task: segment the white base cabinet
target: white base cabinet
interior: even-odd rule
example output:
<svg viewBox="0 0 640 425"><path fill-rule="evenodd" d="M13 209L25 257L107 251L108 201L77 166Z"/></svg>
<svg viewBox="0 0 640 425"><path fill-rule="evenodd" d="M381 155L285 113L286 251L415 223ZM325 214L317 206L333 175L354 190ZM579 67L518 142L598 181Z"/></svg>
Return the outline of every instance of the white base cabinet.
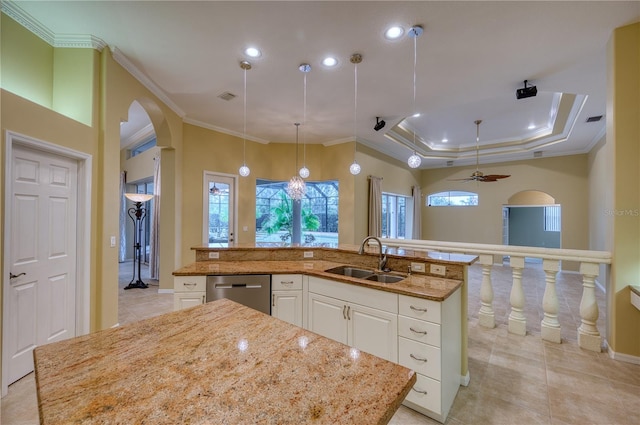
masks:
<svg viewBox="0 0 640 425"><path fill-rule="evenodd" d="M206 276L174 276L174 311L203 304L206 302Z"/></svg>
<svg viewBox="0 0 640 425"><path fill-rule="evenodd" d="M403 295L399 295L399 326L398 333L399 359L398 363L414 370L417 374L417 382L405 399L404 405L439 421L444 423L458 391L460 382L461 348L461 293L459 289L442 303Z"/></svg>
<svg viewBox="0 0 640 425"><path fill-rule="evenodd" d="M281 275L272 275L271 280L271 315L294 325L301 327L303 326L303 275L283 274Z"/></svg>
<svg viewBox="0 0 640 425"><path fill-rule="evenodd" d="M390 293L342 283L310 276L308 294L308 319L307 326L309 330L360 350L397 363L397 295ZM359 303L366 303L366 306Z"/></svg>

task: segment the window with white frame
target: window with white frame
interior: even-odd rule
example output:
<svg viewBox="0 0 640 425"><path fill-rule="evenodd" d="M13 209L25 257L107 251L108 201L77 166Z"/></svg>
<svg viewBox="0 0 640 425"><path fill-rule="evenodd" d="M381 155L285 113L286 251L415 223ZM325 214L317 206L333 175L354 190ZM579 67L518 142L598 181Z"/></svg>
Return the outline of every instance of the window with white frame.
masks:
<svg viewBox="0 0 640 425"><path fill-rule="evenodd" d="M477 206L478 204L479 198L477 193L462 191L443 191L426 196L426 205L431 207L434 206Z"/></svg>

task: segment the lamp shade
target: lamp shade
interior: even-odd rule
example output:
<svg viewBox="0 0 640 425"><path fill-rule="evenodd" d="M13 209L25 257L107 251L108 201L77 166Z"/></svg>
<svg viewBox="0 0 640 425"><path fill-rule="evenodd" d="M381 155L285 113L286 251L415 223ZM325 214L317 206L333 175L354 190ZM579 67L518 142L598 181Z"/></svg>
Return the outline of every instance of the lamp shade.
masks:
<svg viewBox="0 0 640 425"><path fill-rule="evenodd" d="M150 200L153 198L153 194L130 193L125 193L125 197L130 200L137 203L138 202L142 203Z"/></svg>

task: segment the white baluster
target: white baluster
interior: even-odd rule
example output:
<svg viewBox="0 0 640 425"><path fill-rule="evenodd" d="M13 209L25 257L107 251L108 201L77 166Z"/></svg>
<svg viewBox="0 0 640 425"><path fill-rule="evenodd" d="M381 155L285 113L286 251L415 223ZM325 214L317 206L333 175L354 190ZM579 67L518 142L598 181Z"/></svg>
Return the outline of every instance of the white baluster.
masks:
<svg viewBox="0 0 640 425"><path fill-rule="evenodd" d="M580 307L581 325L578 330L578 342L580 347L593 351L601 352L601 337L596 325L599 314L598 308L595 296L595 286L594 282L596 277L599 273L599 264L595 263L580 263L580 272L583 277L583 292Z"/></svg>
<svg viewBox="0 0 640 425"><path fill-rule="evenodd" d="M556 343L561 343L561 328L558 319L558 314L559 306L556 288L556 275L559 270L559 260L549 260L545 259L543 262L543 269L545 272L545 280L546 284L543 299L543 305L544 317L541 323L541 333L542 339L548 341Z"/></svg>
<svg viewBox="0 0 640 425"><path fill-rule="evenodd" d="M482 281L480 293L481 305L479 312L479 325L488 328L495 328L495 317L492 305L494 297L492 286L491 275L493 260L493 255L485 254L480 254L478 263L482 265Z"/></svg>
<svg viewBox="0 0 640 425"><path fill-rule="evenodd" d="M523 313L525 300L522 284L522 271L524 267L524 257L512 257L510 259L510 265L512 269L512 276L513 282L510 296L511 310L509 317L508 329L510 333L526 336L526 319Z"/></svg>

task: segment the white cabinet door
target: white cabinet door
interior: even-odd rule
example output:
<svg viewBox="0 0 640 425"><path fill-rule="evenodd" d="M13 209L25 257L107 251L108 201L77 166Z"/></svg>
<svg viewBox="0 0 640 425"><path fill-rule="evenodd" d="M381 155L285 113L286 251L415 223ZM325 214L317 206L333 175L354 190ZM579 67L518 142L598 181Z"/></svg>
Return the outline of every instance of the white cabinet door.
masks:
<svg viewBox="0 0 640 425"><path fill-rule="evenodd" d="M183 293L174 293L174 311L199 305L204 304L205 300L206 294L205 292L187 292Z"/></svg>
<svg viewBox="0 0 640 425"><path fill-rule="evenodd" d="M294 325L302 327L302 290L294 290L290 291L286 290L287 291L272 291L272 307L271 315Z"/></svg>
<svg viewBox="0 0 640 425"><path fill-rule="evenodd" d="M355 304L348 304L347 309L347 321L349 329L349 345L362 351L396 363L398 359L397 348L397 315L383 311Z"/></svg>
<svg viewBox="0 0 640 425"><path fill-rule="evenodd" d="M348 343L348 329L346 323L346 305L343 301L313 293L309 293L308 314L308 327L311 331L339 342L346 344Z"/></svg>

